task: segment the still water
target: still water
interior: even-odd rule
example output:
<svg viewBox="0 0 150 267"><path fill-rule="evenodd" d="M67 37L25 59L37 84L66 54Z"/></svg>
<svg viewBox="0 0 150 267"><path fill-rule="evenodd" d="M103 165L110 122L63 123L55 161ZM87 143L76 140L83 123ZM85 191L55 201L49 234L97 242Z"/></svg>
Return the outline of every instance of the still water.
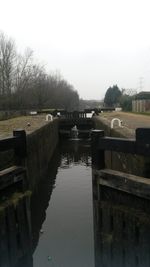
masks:
<svg viewBox="0 0 150 267"><path fill-rule="evenodd" d="M33 232L37 220L41 220L39 239L33 255L33 267L47 267L51 266L60 267L94 267L94 244L93 221L92 189L91 168L90 145L88 141L83 141L80 140L76 141L67 141L62 144L60 150L55 158L58 160L54 164L58 166L53 166L51 171L54 172L51 178L51 173L45 184L40 190L40 199L41 203L48 193L47 203L43 202L46 209L45 211L43 221L38 218L40 203L36 203L36 198L33 202L32 217L34 218L33 227Z"/></svg>

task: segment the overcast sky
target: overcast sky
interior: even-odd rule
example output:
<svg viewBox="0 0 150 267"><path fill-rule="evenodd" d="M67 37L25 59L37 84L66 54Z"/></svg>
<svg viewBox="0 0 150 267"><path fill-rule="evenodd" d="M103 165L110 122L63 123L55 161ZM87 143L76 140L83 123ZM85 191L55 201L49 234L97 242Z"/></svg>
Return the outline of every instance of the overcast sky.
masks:
<svg viewBox="0 0 150 267"><path fill-rule="evenodd" d="M23 51L26 47L30 47L34 51L34 55L36 59L44 64L48 72L57 70L61 73L63 77L71 83L78 92L81 98L88 99L102 99L108 87L116 84L121 88L140 90L140 78L142 81L141 89L146 91L150 90L150 0L0 0L0 30L10 37L14 39L20 51Z"/></svg>

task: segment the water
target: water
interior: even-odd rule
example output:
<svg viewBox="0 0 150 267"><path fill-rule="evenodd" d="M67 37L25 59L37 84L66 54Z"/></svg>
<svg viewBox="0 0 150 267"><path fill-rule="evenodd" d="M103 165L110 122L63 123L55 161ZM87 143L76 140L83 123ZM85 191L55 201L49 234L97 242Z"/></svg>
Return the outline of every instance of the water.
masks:
<svg viewBox="0 0 150 267"><path fill-rule="evenodd" d="M94 245L93 222L92 191L91 166L91 160L89 150L89 143L84 143L80 140L79 142L68 142L63 144L60 161L58 160L60 165L58 168L56 179L53 184L53 188L50 201L46 211L46 218L41 227L42 229L37 246L33 255L33 266L38 267L46 266L65 267L94 267ZM44 190L42 194L45 194Z"/></svg>
<svg viewBox="0 0 150 267"><path fill-rule="evenodd" d="M75 140L79 139L78 138L78 130L76 125L75 124L73 128L72 126L71 133L71 138Z"/></svg>

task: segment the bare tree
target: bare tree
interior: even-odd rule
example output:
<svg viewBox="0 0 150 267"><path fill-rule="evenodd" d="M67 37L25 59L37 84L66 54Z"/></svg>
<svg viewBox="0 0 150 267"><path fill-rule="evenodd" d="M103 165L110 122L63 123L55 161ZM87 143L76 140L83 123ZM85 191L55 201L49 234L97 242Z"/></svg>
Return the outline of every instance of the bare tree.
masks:
<svg viewBox="0 0 150 267"><path fill-rule="evenodd" d="M33 63L32 62L33 60L32 55L33 57L33 52L32 50L28 48L25 52L23 56L21 55L17 55L15 64L14 69L14 91L21 91L25 89L28 85L30 82L30 81L32 74Z"/></svg>
<svg viewBox="0 0 150 267"><path fill-rule="evenodd" d="M48 75L45 70L44 67L39 64L35 64L33 58L33 51L28 48L23 55L18 54L13 40L8 38L2 33L0 35L0 108L4 108L6 109L10 108L19 109L29 109L34 108L38 109L47 108L64 108L70 110L77 109L79 101L79 97L77 92L73 88L67 81L63 79L61 75L56 71L55 73Z"/></svg>
<svg viewBox="0 0 150 267"><path fill-rule="evenodd" d="M10 95L11 93L12 85L13 81L14 69L14 63L16 56L16 52L14 40L6 38L2 32L0 35L0 94L5 95Z"/></svg>

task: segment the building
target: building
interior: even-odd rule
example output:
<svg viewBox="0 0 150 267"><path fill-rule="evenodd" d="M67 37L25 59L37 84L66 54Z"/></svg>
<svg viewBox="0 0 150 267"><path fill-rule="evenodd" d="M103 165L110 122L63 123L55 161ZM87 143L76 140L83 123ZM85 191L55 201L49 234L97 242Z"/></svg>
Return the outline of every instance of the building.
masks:
<svg viewBox="0 0 150 267"><path fill-rule="evenodd" d="M135 95L135 99L133 100L132 101L132 111L135 112L150 112L150 92L140 92L139 94Z"/></svg>

